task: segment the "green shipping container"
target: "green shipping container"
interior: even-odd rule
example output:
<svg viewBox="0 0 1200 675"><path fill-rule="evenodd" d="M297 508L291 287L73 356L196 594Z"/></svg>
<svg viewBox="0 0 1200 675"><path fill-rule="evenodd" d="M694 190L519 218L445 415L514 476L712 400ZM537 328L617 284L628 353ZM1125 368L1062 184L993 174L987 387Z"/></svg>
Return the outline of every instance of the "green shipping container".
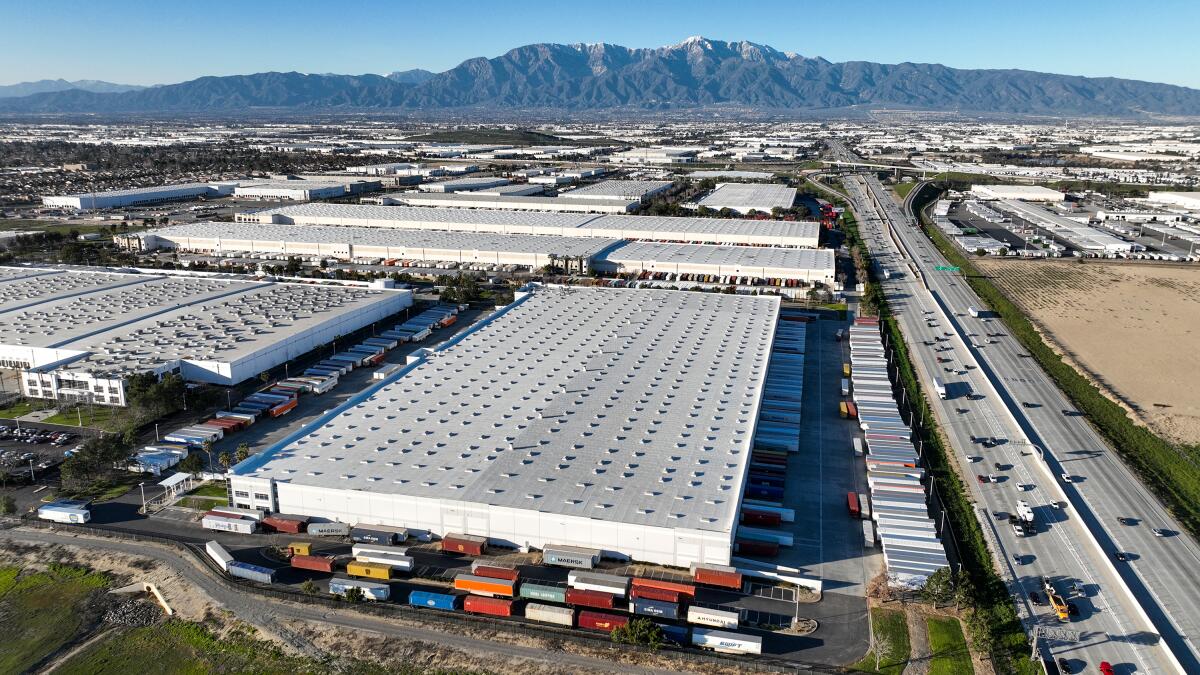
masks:
<svg viewBox="0 0 1200 675"><path fill-rule="evenodd" d="M519 597L527 599L538 600L560 603L565 603L565 595L566 589L561 587L552 586L529 583L522 583L519 589Z"/></svg>

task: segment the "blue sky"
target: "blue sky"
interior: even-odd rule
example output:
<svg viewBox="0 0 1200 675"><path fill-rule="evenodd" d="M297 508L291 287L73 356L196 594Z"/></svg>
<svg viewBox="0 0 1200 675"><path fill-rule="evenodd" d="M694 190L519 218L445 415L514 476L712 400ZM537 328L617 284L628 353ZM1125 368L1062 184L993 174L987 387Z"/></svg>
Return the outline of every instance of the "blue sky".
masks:
<svg viewBox="0 0 1200 675"><path fill-rule="evenodd" d="M200 76L295 70L300 72L379 73L418 67L442 71L474 56L495 56L515 46L536 42L607 42L640 48L674 44L693 34L728 40L747 40L833 61L934 62L962 68L1015 68L1092 76L1115 76L1200 87L1200 1L1131 2L1043 0L1039 2L962 0L955 2L847 0L756 2L751 0L515 2L456 0L321 2L301 0L278 1L100 0L69 2L54 0L0 0L0 17L4 17L0 84L47 78L97 79L136 84L172 83Z"/></svg>

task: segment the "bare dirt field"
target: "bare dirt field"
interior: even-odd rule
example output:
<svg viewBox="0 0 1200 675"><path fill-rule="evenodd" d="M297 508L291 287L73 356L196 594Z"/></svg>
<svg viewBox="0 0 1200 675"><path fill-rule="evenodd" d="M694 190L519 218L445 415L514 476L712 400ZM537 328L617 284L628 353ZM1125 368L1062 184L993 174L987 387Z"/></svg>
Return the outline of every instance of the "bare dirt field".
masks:
<svg viewBox="0 0 1200 675"><path fill-rule="evenodd" d="M1179 443L1200 444L1200 387L1195 386L1200 374L1200 267L1164 266L1104 261L981 260L976 262L1013 301L1019 304L1056 349L1074 362L1085 374L1133 412L1138 419L1164 438Z"/></svg>

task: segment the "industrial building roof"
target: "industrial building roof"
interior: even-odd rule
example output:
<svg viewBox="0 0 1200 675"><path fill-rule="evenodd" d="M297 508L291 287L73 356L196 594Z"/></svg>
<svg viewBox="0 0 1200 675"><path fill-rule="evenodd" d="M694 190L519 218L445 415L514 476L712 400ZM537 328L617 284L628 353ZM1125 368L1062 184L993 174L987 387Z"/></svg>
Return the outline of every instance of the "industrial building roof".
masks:
<svg viewBox="0 0 1200 675"><path fill-rule="evenodd" d="M639 289L542 288L521 299L449 348L435 353L365 399L337 411L327 423L239 469L239 473L302 485L487 504L642 525L727 532L734 527L779 308L777 298Z"/></svg>
<svg viewBox="0 0 1200 675"><path fill-rule="evenodd" d="M808 249L677 244L650 242L628 242L606 253L603 258L612 261L654 261L660 263L672 263L700 265L772 268L783 269L827 270L832 273L834 266L834 251L827 249Z"/></svg>
<svg viewBox="0 0 1200 675"><path fill-rule="evenodd" d="M221 239L225 249L233 249L240 242L273 242L339 244L415 249L424 248L444 250L494 251L506 253L537 253L589 258L619 243L617 238L567 237L551 235L502 234L437 230L382 229L378 228L265 224L249 228L245 224L222 222L196 222L142 233L174 241L188 248L187 240L206 240Z"/></svg>
<svg viewBox="0 0 1200 675"><path fill-rule="evenodd" d="M443 206L473 208L488 208L539 211L584 213L594 211L630 211L640 204L639 200L579 199L560 199L555 197L498 195L476 192L440 193L399 193L388 195L390 200L415 206Z"/></svg>
<svg viewBox="0 0 1200 675"><path fill-rule="evenodd" d="M562 193L561 197L568 198L606 198L639 199L643 197L663 190L670 187L672 183L668 181L607 180L584 186Z"/></svg>
<svg viewBox="0 0 1200 675"><path fill-rule="evenodd" d="M219 278L46 269L42 275L24 279L0 275L0 296L6 300L0 307L0 347L58 348L93 353L68 368L107 372L129 372L149 369L163 362L180 358L228 362L270 343L278 343L332 312L353 312L377 301L384 291L353 287L265 283ZM41 286L29 288L31 281Z"/></svg>
<svg viewBox="0 0 1200 675"><path fill-rule="evenodd" d="M239 215L239 219L257 222L288 222L307 225L353 225L377 227L558 234L565 236L612 236L627 238L699 241L711 243L761 243L777 246L817 247L820 224L808 221L779 221L637 215L594 215L402 206L379 206L356 204L308 203L263 210Z"/></svg>
<svg viewBox="0 0 1200 675"><path fill-rule="evenodd" d="M697 205L716 210L728 208L741 212L752 210L768 212L777 207L786 209L792 207L796 194L796 189L788 186L776 184L723 183L699 201Z"/></svg>
<svg viewBox="0 0 1200 675"><path fill-rule="evenodd" d="M173 193L177 191L196 190L205 190L214 185L231 183L219 181L204 183L187 183L114 190L98 192L89 192L75 193L58 196L87 198L94 197L98 198L151 195L158 193Z"/></svg>
<svg viewBox="0 0 1200 675"><path fill-rule="evenodd" d="M1032 185L974 185L970 188L971 193L985 198L1000 199L1013 199L1031 201L1062 201L1065 197L1064 193L1040 186Z"/></svg>

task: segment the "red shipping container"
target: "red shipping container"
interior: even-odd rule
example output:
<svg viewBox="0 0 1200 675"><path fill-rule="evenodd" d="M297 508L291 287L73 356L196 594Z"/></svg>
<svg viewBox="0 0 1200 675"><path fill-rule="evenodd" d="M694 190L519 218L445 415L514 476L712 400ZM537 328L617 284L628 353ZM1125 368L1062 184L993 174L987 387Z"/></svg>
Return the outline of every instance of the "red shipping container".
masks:
<svg viewBox="0 0 1200 675"><path fill-rule="evenodd" d="M469 555L482 555L484 547L484 541L480 539L462 537L451 535L446 535L441 542L441 550L445 552L450 552L461 553Z"/></svg>
<svg viewBox="0 0 1200 675"><path fill-rule="evenodd" d="M849 512L852 517L856 518L860 518L860 508L857 493L853 492L849 492L847 495L847 500Z"/></svg>
<svg viewBox="0 0 1200 675"><path fill-rule="evenodd" d="M516 581L519 576L518 570L497 567L485 566L475 566L471 573L477 576Z"/></svg>
<svg viewBox="0 0 1200 675"><path fill-rule="evenodd" d="M565 594L565 602L570 605L575 605L599 608L610 609L614 607L614 596L603 592L569 588Z"/></svg>
<svg viewBox="0 0 1200 675"><path fill-rule="evenodd" d="M631 586L637 588L653 588L677 593L691 597L695 596L695 587L689 584L646 578L634 577L631 582Z"/></svg>
<svg viewBox="0 0 1200 675"><path fill-rule="evenodd" d="M779 526L782 520L780 514L772 512L759 511L743 509L741 516L741 523L750 525Z"/></svg>
<svg viewBox="0 0 1200 675"><path fill-rule="evenodd" d="M742 540L736 540L735 544L738 554L772 557L778 555L779 544L769 542Z"/></svg>
<svg viewBox="0 0 1200 675"><path fill-rule="evenodd" d="M325 556L301 555L294 555L291 559L291 567L301 569L331 573L333 572L333 559Z"/></svg>
<svg viewBox="0 0 1200 675"><path fill-rule="evenodd" d="M681 593L655 588L633 587L630 592L630 596L635 599L646 599L672 603L677 604L683 600Z"/></svg>
<svg viewBox="0 0 1200 675"><path fill-rule="evenodd" d="M578 620L578 625L580 628L611 632L616 628L624 626L628 623L629 619L626 617L584 610L579 613Z"/></svg>
<svg viewBox="0 0 1200 675"><path fill-rule="evenodd" d="M694 579L698 583L737 590L742 589L742 575L737 572L733 572L697 567L694 571Z"/></svg>
<svg viewBox="0 0 1200 675"><path fill-rule="evenodd" d="M292 533L300 533L304 531L306 522L294 519L272 516L267 516L261 523L265 529L279 532Z"/></svg>
<svg viewBox="0 0 1200 675"><path fill-rule="evenodd" d="M463 607L466 612L491 615L496 616L512 616L512 601L504 599L470 595L464 598Z"/></svg>
<svg viewBox="0 0 1200 675"><path fill-rule="evenodd" d="M227 513L214 511L210 511L203 514L202 518L209 517L219 517L240 520L250 518L237 514Z"/></svg>
<svg viewBox="0 0 1200 675"><path fill-rule="evenodd" d="M752 461L758 463L776 465L786 467L787 462L786 458L774 456L756 452L752 454Z"/></svg>
<svg viewBox="0 0 1200 675"><path fill-rule="evenodd" d="M846 402L847 407L848 417L851 419L857 419L858 415L856 405L852 402Z"/></svg>

